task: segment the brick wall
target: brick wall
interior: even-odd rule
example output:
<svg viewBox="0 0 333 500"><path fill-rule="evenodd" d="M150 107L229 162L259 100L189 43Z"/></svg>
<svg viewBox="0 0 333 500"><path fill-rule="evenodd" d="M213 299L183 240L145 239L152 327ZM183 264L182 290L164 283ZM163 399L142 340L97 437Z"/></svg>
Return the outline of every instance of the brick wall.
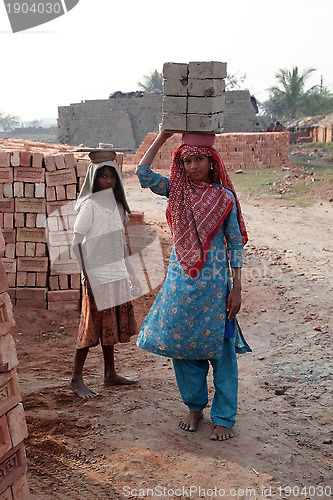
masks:
<svg viewBox="0 0 333 500"><path fill-rule="evenodd" d="M0 228L0 497L5 499L20 500L28 500L30 496L26 473L27 469L27 463L25 453L24 440L27 436L27 429L24 412L16 369L18 364L15 343L10 331L15 324L10 296L7 292L9 286L3 260L5 249L5 242Z"/></svg>
<svg viewBox="0 0 333 500"><path fill-rule="evenodd" d="M226 166L229 170L283 166L290 166L291 162L289 152L289 132L278 132L276 133L238 133L220 134L216 135L215 144L221 155ZM171 162L173 151L178 147L181 142L181 134L173 134L160 149L152 165L154 169L169 169ZM148 133L135 155L127 155L124 159L124 167L130 167L138 164L146 151L152 143L157 134L155 133Z"/></svg>

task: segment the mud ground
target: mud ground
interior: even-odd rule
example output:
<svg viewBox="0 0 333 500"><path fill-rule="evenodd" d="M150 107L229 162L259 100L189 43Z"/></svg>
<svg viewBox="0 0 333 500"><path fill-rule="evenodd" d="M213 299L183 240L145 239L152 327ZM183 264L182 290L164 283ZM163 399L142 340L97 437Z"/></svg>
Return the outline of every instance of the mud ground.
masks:
<svg viewBox="0 0 333 500"><path fill-rule="evenodd" d="M333 245L332 235L333 219L333 204L323 199L306 208L278 206L262 197L240 197L250 237L243 276L243 305L239 318L245 336L254 352L239 357L239 408L234 439L224 442L213 442L209 440L212 430L208 407L196 433L185 432L177 426L186 409L180 399L173 372L171 360L145 352L136 347L135 340L116 347L116 365L122 374L139 378L135 386L103 387L103 366L100 346L90 350L84 374L87 384L101 394L95 399L82 401L67 386L72 367L79 312L63 313L15 308L16 327L13 332L20 361L18 371L29 433L26 443L29 483L33 500L76 500L142 498L180 498L305 499L330 498L333 492L332 417ZM145 220L159 233L166 267L171 248L171 240L164 216L165 200L139 188L136 178L129 172L125 177L126 189L133 210L145 210ZM159 289L135 300L137 320L140 325Z"/></svg>

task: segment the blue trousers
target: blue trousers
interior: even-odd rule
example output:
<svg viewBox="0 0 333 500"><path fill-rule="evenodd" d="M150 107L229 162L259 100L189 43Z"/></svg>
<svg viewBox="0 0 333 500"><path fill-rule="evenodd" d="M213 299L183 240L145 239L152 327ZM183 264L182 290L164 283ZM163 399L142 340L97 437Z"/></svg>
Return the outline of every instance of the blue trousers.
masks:
<svg viewBox="0 0 333 500"><path fill-rule="evenodd" d="M224 339L223 347L223 351L221 359L200 360L180 359L173 359L173 363L178 387L182 398L185 405L187 405L190 411L200 411L204 409L208 402L208 397L207 376L209 369L209 361L213 369L213 376L215 391L211 409L211 419L214 425L221 425L231 429L236 420L238 393L238 373L236 353L233 339Z"/></svg>

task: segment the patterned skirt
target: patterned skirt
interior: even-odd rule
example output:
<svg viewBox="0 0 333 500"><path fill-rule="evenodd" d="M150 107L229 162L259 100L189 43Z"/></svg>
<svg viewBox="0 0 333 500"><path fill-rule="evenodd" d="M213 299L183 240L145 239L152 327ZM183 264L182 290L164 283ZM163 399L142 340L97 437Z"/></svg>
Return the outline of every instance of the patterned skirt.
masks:
<svg viewBox="0 0 333 500"><path fill-rule="evenodd" d="M124 343L129 342L130 338L138 333L138 327L135 319L133 302L129 301L106 309L99 310L96 306L95 300L90 287L84 279L82 286L82 301L81 314L76 347L78 349L96 346L101 342L100 344L110 346L119 343ZM128 297L129 287L127 280L120 280L120 281L103 285L102 286L106 297L112 297L115 293L119 298L119 294ZM120 301L113 301L114 304Z"/></svg>

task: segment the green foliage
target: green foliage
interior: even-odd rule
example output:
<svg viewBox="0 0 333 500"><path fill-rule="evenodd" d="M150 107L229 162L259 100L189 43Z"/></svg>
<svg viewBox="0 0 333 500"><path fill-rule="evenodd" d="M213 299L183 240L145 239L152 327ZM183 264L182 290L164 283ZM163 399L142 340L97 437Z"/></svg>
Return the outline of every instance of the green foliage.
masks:
<svg viewBox="0 0 333 500"><path fill-rule="evenodd" d="M268 100L260 105L262 114L267 116L269 120L282 121L299 118L303 116L312 116L322 114L329 114L333 112L333 93L326 87L316 85L305 91L305 84L309 77L316 69L312 68L308 69L301 73L296 65L291 71L284 69L280 69L275 76L277 84L268 89L270 93Z"/></svg>
<svg viewBox="0 0 333 500"><path fill-rule="evenodd" d="M156 68L154 71L149 74L151 75L146 75L142 78L144 78L144 82L139 82L137 83L139 87L143 90L148 91L152 91L157 89L162 91L163 79L162 73L159 73Z"/></svg>

